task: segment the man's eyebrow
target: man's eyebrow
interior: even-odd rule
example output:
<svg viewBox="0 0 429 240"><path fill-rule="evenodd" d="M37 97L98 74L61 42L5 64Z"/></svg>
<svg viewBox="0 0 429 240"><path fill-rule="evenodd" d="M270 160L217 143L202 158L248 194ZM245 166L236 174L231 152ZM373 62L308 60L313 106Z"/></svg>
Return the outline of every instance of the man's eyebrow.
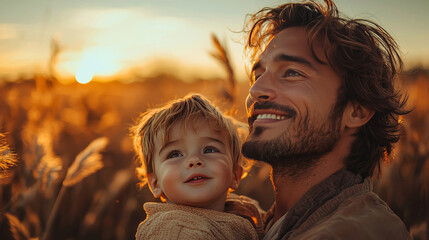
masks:
<svg viewBox="0 0 429 240"><path fill-rule="evenodd" d="M279 54L275 56L274 61L287 61L301 63L315 70L315 67L307 59L300 57L291 55L283 54ZM254 73L256 70L257 69L261 67L261 62L259 59L258 61L254 63L251 69L251 73Z"/></svg>
<svg viewBox="0 0 429 240"><path fill-rule="evenodd" d="M309 67L313 69L315 69L315 67L306 59L298 56L294 56L285 54L279 54L275 56L274 60L277 61L287 61L301 63L308 66Z"/></svg>

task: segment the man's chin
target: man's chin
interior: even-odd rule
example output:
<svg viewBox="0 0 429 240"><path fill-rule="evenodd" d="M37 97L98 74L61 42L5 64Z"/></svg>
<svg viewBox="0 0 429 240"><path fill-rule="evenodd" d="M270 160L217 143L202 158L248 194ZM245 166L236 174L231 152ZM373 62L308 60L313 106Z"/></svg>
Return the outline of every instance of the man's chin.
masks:
<svg viewBox="0 0 429 240"><path fill-rule="evenodd" d="M323 154L315 154L304 152L300 152L292 146L282 139L276 139L269 141L252 140L252 138L248 138L242 145L242 153L244 157L258 161L264 162L272 166L273 170L273 173L279 173L293 177L302 175L318 162Z"/></svg>
<svg viewBox="0 0 429 240"><path fill-rule="evenodd" d="M259 141L254 140L252 136L250 134L242 145L241 151L244 157L255 160L260 161L259 158L259 153L257 153L258 150L256 149L257 143Z"/></svg>
<svg viewBox="0 0 429 240"><path fill-rule="evenodd" d="M272 151L268 151L266 150L271 149L270 142L263 141L259 140L254 140L258 138L259 137L255 137L249 136L247 140L243 143L242 148L242 152L243 156L249 159L257 160L258 161L262 161L271 164L270 161L271 160L273 156L271 156Z"/></svg>

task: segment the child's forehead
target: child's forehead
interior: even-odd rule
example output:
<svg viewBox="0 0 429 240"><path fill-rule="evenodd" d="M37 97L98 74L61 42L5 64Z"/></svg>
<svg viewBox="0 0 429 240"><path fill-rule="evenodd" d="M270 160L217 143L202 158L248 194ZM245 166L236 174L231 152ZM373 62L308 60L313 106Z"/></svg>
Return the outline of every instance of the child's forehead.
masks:
<svg viewBox="0 0 429 240"><path fill-rule="evenodd" d="M162 142L165 143L169 141L173 138L180 138L190 132L194 133L198 133L202 131L204 132L208 131L212 133L218 135L216 134L222 135L228 132L226 128L219 126L219 123L214 120L209 120L199 117L200 118L186 119L187 120L182 119L177 121L163 129L160 129L157 134L157 138Z"/></svg>
<svg viewBox="0 0 429 240"><path fill-rule="evenodd" d="M208 129L209 130L216 132L221 132L227 130L224 128L219 126L219 123L214 120L206 119L199 117L200 118L185 119L187 120L184 119L177 121L166 129L166 131L167 135L171 134L174 131L185 133L191 131L195 133L195 132Z"/></svg>

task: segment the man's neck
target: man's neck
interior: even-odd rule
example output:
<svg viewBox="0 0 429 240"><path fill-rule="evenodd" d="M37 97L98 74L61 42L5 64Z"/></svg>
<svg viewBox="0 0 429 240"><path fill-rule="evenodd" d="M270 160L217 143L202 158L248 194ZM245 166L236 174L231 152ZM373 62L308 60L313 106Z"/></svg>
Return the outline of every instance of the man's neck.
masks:
<svg viewBox="0 0 429 240"><path fill-rule="evenodd" d="M299 178L282 175L279 173L273 173L272 179L274 184L276 197L275 198L276 204L274 214L274 222L276 221L286 213L308 190L345 166L341 162L334 165L330 164L329 163L329 167L325 160L321 160L321 162L315 167L309 170L306 174Z"/></svg>
<svg viewBox="0 0 429 240"><path fill-rule="evenodd" d="M350 145L353 141L352 133L347 132L334 148L333 150L320 159L316 165L309 169L299 176L293 176L286 174L282 174L282 172L273 171L272 178L275 190L275 202L276 202L273 221L275 222L287 212L304 194L314 186L318 184L339 170L345 167L344 160L350 151Z"/></svg>

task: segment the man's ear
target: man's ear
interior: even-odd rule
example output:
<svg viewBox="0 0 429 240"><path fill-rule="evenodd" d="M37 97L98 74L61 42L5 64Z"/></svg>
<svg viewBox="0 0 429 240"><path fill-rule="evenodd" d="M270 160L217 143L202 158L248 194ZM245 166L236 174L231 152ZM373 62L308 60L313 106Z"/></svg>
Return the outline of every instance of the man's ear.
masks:
<svg viewBox="0 0 429 240"><path fill-rule="evenodd" d="M241 180L243 172L243 168L241 166L237 166L233 173L233 180L230 186L230 188L235 190L238 189L239 184Z"/></svg>
<svg viewBox="0 0 429 240"><path fill-rule="evenodd" d="M345 126L351 128L357 128L362 126L366 124L373 116L375 112L375 111L366 107L362 106L362 105L357 103L349 102L346 107L345 111L344 112L343 118Z"/></svg>
<svg viewBox="0 0 429 240"><path fill-rule="evenodd" d="M163 192L161 187L159 184L155 173L147 173L147 178L150 189L153 194L155 198L161 197L163 194Z"/></svg>

